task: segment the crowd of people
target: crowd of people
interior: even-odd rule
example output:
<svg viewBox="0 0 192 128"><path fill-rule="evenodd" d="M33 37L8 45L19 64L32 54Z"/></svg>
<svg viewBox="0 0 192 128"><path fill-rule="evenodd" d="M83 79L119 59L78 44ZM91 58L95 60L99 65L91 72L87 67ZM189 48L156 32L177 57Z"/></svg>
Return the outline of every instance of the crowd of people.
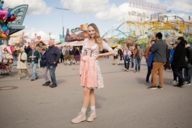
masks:
<svg viewBox="0 0 192 128"><path fill-rule="evenodd" d="M181 87L186 84L191 84L192 74L192 48L183 37L178 37L176 41L169 45L163 40L163 36L161 32L156 33L150 40L145 50L141 48L138 44L131 45L126 43L123 48L116 48L112 49L107 42L100 37L98 27L93 23L88 25L88 31L89 37L83 40L83 47L73 47L69 46L60 48L56 46L54 39L50 39L47 46L38 47L37 43L32 43L27 46L17 49L17 59L18 79L22 79L25 77L33 82L39 78L37 69L39 64L42 69L44 81L43 86L48 86L54 88L58 86L55 72L57 67L58 63L62 63L65 65L80 64L80 84L83 89L83 100L82 107L79 114L73 120L72 118L72 123L79 123L86 120L89 121L93 121L96 117L96 110L95 103L96 105L95 89L104 87L103 80L99 65L99 58L107 58L112 55L114 58L113 66L114 65L118 64L117 59L120 59L124 66L124 70L129 71L131 67L136 72L140 72L141 68L141 61L143 56L145 57L147 68L146 78L145 79L147 83L150 83L149 89L162 89L164 86L164 73L165 69L172 69L173 73L173 86ZM91 111L91 113L87 118L86 114L89 106ZM29 64L31 69L31 73L30 75L29 68Z"/></svg>
<svg viewBox="0 0 192 128"><path fill-rule="evenodd" d="M134 68L134 72L140 72L141 66L141 60L144 54L143 49L142 50L138 44L126 44L122 47L124 48L117 48L119 47L114 48L114 52L115 52L114 58L113 65L117 65L121 64L122 61L124 65L124 70L129 72L130 68Z"/></svg>
<svg viewBox="0 0 192 128"><path fill-rule="evenodd" d="M157 40L152 39L149 43L149 45L146 50L145 54L148 70L146 78L146 82L152 82L152 86L151 87L152 89L156 89L156 87L161 88L163 87L164 80L163 75L164 69L168 69L171 68L173 72L173 81L172 83L174 86L181 87L185 84L191 85L192 69L192 48L190 44L183 38L185 37L178 37L176 41L171 43L169 47L166 42L162 40L162 33L158 33L156 34ZM160 81L161 82L157 83L157 75L159 75ZM152 75L151 79L149 79L151 72L152 74Z"/></svg>
<svg viewBox="0 0 192 128"><path fill-rule="evenodd" d="M169 43L164 40L163 39L163 34L160 32L151 37L145 49L140 48L138 44L131 45L129 44L124 45L122 49L117 47L113 49L115 53L114 58L113 65L117 65L123 62L124 67L125 71L129 71L131 67L132 69L133 67L134 72L139 72L141 67L141 61L144 55L146 62L147 68L147 72L145 80L146 80L146 83L151 83L150 89L152 89L163 88L164 82L164 70L169 69L173 70L173 81L172 83L174 86L181 87L186 84L191 85L192 69L192 47L182 36L178 37L175 40L177 41ZM159 76L159 81L158 79Z"/></svg>
<svg viewBox="0 0 192 128"><path fill-rule="evenodd" d="M29 80L33 81L37 80L39 78L37 70L37 69L39 65L42 69L44 73L44 77L45 81L44 86L48 86L48 85L52 88L57 87L57 84L55 72L58 62L59 64L59 59L61 55L61 52L59 48L55 46L55 41L52 39L51 38L48 42L48 47L44 47L38 48L36 44L34 43L32 43L25 47L21 47L17 50L18 54L17 60L18 78L19 79L23 79L21 78L26 77L28 80L31 76L31 79ZM31 69L31 75L30 75L28 70L29 66L27 65L30 65Z"/></svg>
<svg viewBox="0 0 192 128"><path fill-rule="evenodd" d="M79 64L80 60L80 56L81 48L80 46L76 46L72 47L73 46L69 46L61 48L61 51L60 62L66 64L64 65L68 65Z"/></svg>

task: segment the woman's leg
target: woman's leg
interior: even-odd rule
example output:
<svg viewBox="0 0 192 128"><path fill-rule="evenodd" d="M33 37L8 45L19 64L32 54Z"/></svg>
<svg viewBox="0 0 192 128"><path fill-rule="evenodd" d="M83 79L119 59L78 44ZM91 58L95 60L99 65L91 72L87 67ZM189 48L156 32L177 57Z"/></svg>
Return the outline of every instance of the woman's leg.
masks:
<svg viewBox="0 0 192 128"><path fill-rule="evenodd" d="M95 104L96 100L95 96L94 89L91 89L90 94L90 104L91 112L88 118L87 117L87 121L93 121L96 117L96 109Z"/></svg>
<svg viewBox="0 0 192 128"><path fill-rule="evenodd" d="M86 108L87 109L89 105L90 101L90 99L91 89L84 87L83 91L84 91L83 104L82 108Z"/></svg>
<svg viewBox="0 0 192 128"><path fill-rule="evenodd" d="M96 102L95 97L94 89L91 89L90 92L90 104L91 106L95 106L95 100Z"/></svg>
<svg viewBox="0 0 192 128"><path fill-rule="evenodd" d="M72 118L72 123L79 123L86 120L86 113L88 106L90 102L90 95L91 89L84 87L83 91L84 91L83 101L83 105L82 106L81 111L78 116L73 119Z"/></svg>

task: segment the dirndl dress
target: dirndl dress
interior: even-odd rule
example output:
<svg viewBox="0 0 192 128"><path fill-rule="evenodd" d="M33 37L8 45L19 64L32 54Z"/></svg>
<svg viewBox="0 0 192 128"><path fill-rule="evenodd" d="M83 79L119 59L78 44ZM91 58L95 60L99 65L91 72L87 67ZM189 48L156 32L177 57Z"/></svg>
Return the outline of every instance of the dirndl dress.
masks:
<svg viewBox="0 0 192 128"><path fill-rule="evenodd" d="M92 47L88 47L89 40L85 40L81 53L80 68L80 85L83 87L91 88L92 89L99 88L103 88L104 86L103 78L101 72L99 64L99 61L95 58L98 56L99 52L99 48L97 44L93 45ZM112 50L106 43L104 43L103 48L109 51Z"/></svg>

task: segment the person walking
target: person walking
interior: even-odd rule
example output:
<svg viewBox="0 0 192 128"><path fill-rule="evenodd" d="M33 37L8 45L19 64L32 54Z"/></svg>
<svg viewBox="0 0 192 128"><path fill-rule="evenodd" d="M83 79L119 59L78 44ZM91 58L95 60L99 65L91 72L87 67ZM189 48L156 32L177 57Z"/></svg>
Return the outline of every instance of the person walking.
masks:
<svg viewBox="0 0 192 128"><path fill-rule="evenodd" d="M177 75L175 71L176 71L173 63L173 59L175 51L176 43L172 43L171 46L172 47L168 50L170 51L169 54L169 63L171 64L171 68L173 73L173 79L172 84L175 85L177 84L178 78L177 80Z"/></svg>
<svg viewBox="0 0 192 128"><path fill-rule="evenodd" d="M32 43L31 48L33 50L29 51L28 57L31 63L32 71L32 76L31 81L33 81L37 79L38 79L37 71L38 61L40 57L40 53L36 50L36 47L34 43L33 45Z"/></svg>
<svg viewBox="0 0 192 128"><path fill-rule="evenodd" d="M141 62L142 57L142 53L140 48L138 44L135 44L135 49L134 47L133 53L135 65L135 72L140 72Z"/></svg>
<svg viewBox="0 0 192 128"><path fill-rule="evenodd" d="M132 54L128 46L126 45L123 50L123 55L124 63L125 71L128 71L129 70L130 62L131 54Z"/></svg>
<svg viewBox="0 0 192 128"><path fill-rule="evenodd" d="M96 110L95 103L96 105L95 89L104 87L103 80L100 69L98 59L101 58L109 56L114 54L113 51L109 45L101 39L98 28L97 27L94 23L92 23L88 25L88 30L89 38L84 40L84 43L81 54L80 69L80 84L83 88L84 95L83 98L83 104L80 112L76 118L72 119L72 123L79 123L86 120L89 121L94 121L94 120L96 117ZM86 117L86 113L89 105L90 105L90 108L91 112L87 119ZM105 49L109 52L103 53L98 53L104 49Z"/></svg>
<svg viewBox="0 0 192 128"><path fill-rule="evenodd" d="M23 47L19 49L19 52L17 62L17 66L19 78L17 79L21 79L23 77L22 74L23 72L25 75L25 76L27 79L30 78L30 75L28 71L27 64L27 55Z"/></svg>
<svg viewBox="0 0 192 128"><path fill-rule="evenodd" d="M40 62L40 66L42 69L44 73L43 75L45 82L43 85L44 86L49 86L51 82L49 78L50 75L49 74L47 64L46 56L47 52L47 48L42 48L41 53L42 54L41 57Z"/></svg>
<svg viewBox="0 0 192 128"><path fill-rule="evenodd" d="M59 61L60 56L60 52L59 47L58 49L55 45L55 43L54 39L50 39L48 43L49 45L49 46L46 52L46 56L45 58L47 63L46 65L48 70L50 74L51 82L53 84L48 85L52 88L57 87L56 75L55 74L56 68Z"/></svg>
<svg viewBox="0 0 192 128"><path fill-rule="evenodd" d="M178 43L175 49L174 56L173 55L173 60L172 64L175 70L176 75L178 78L178 84L174 86L181 87L184 85L184 76L183 72L184 68L188 67L187 66L187 63L185 59L186 55L186 51L185 46L186 42L183 37L179 37L177 40Z"/></svg>
<svg viewBox="0 0 192 128"><path fill-rule="evenodd" d="M159 31L156 35L156 41L152 46L150 50L154 56L153 59L152 77L152 84L149 88L151 89L162 88L164 83L164 77L163 79L164 71L164 64L166 63L167 59L167 45L162 39L162 33L160 32ZM158 80L157 78L159 75L159 82L158 84Z"/></svg>

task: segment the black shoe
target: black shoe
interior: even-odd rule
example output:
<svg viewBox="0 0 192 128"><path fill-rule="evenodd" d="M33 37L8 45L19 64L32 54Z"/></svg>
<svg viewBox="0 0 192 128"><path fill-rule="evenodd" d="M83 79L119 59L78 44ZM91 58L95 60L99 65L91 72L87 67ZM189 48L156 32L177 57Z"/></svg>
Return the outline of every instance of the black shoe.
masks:
<svg viewBox="0 0 192 128"><path fill-rule="evenodd" d="M52 82L48 81L44 83L43 86L50 86L48 85Z"/></svg>
<svg viewBox="0 0 192 128"><path fill-rule="evenodd" d="M182 88L184 84L183 83L179 83L175 86L178 87Z"/></svg>
<svg viewBox="0 0 192 128"><path fill-rule="evenodd" d="M49 85L49 87L53 88L57 87L57 84L53 84Z"/></svg>
<svg viewBox="0 0 192 128"><path fill-rule="evenodd" d="M162 89L164 87L160 86L157 86L158 89Z"/></svg>
<svg viewBox="0 0 192 128"><path fill-rule="evenodd" d="M31 79L31 81L35 81L37 79Z"/></svg>

